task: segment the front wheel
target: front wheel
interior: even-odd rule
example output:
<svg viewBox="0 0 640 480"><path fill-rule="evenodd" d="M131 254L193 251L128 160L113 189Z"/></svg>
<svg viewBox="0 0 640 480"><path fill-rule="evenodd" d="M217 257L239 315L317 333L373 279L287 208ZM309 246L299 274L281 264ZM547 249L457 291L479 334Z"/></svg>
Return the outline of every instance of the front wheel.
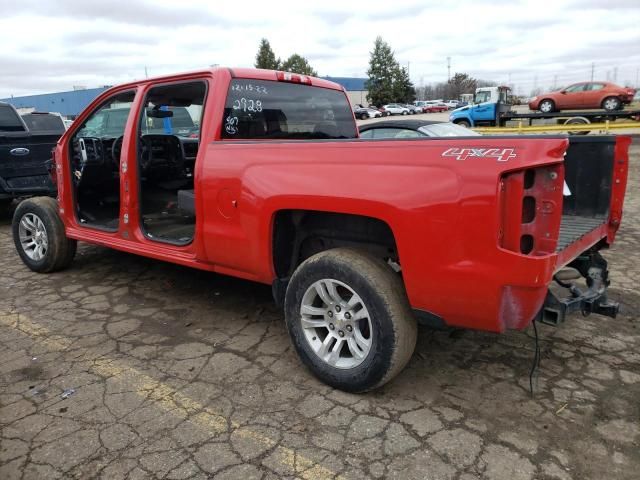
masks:
<svg viewBox="0 0 640 480"><path fill-rule="evenodd" d="M551 112L555 111L555 104L552 100L546 99L541 102L539 106L539 110L543 113L551 113Z"/></svg>
<svg viewBox="0 0 640 480"><path fill-rule="evenodd" d="M454 123L465 128L471 128L471 125L469 121L465 120L461 120Z"/></svg>
<svg viewBox="0 0 640 480"><path fill-rule="evenodd" d="M16 209L13 217L12 226L13 239L18 253L25 265L33 271L41 273L51 272L65 268L72 262L76 252L77 242L66 237L63 223L58 214L58 203L50 197L35 197L21 202Z"/></svg>
<svg viewBox="0 0 640 480"><path fill-rule="evenodd" d="M417 324L408 303L401 279L385 262L366 253L346 248L338 248L316 254L301 264L293 275L287 289L285 301L286 324L293 344L300 358L315 376L332 387L351 392L363 392L380 386L392 379L403 369L414 351L417 334Z"/></svg>

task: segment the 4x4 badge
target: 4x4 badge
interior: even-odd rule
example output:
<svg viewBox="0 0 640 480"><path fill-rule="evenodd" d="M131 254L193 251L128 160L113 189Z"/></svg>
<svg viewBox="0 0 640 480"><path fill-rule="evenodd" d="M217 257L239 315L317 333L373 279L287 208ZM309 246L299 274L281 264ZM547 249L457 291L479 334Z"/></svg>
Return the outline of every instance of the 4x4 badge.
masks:
<svg viewBox="0 0 640 480"><path fill-rule="evenodd" d="M442 153L442 157L453 157L457 160L465 160L470 157L477 158L475 157L484 158L494 158L501 163L517 157L517 155L514 148L501 149L495 148L450 148Z"/></svg>

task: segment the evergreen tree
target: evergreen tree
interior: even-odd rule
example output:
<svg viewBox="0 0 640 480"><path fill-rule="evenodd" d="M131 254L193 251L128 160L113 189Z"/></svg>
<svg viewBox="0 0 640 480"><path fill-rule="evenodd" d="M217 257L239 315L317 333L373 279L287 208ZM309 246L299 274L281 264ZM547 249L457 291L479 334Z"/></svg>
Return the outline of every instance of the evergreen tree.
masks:
<svg viewBox="0 0 640 480"><path fill-rule="evenodd" d="M394 72L394 80L393 84L394 98L394 102L403 103L403 104L412 103L416 97L416 91L414 86L410 79L407 69L398 65Z"/></svg>
<svg viewBox="0 0 640 480"><path fill-rule="evenodd" d="M294 53L286 60L282 63L281 68L284 71L305 75L314 76L318 76L317 72L313 69L306 58Z"/></svg>
<svg viewBox="0 0 640 480"><path fill-rule="evenodd" d="M368 79L366 83L366 87L368 91L367 100L372 104L378 107L395 101L394 80L397 75L398 65L390 46L379 36L375 39L374 49L371 53L368 72L367 70Z"/></svg>
<svg viewBox="0 0 640 480"><path fill-rule="evenodd" d="M270 45L269 41L265 38L261 39L261 40L258 52L256 55L255 67L264 69L279 70L281 66L281 62L279 58L277 59Z"/></svg>

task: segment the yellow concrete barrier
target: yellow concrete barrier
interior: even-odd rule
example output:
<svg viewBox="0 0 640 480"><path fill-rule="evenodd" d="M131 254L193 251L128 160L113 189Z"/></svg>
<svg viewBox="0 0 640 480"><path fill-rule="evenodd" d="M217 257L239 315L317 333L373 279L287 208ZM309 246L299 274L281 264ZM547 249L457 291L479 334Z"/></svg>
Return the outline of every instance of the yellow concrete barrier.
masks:
<svg viewBox="0 0 640 480"><path fill-rule="evenodd" d="M471 129L480 133L517 133L554 132L577 132L599 130L608 133L613 130L630 129L640 129L640 122L613 122L608 121L600 123L579 124L551 125L524 125L520 121L518 126L506 127L476 127Z"/></svg>

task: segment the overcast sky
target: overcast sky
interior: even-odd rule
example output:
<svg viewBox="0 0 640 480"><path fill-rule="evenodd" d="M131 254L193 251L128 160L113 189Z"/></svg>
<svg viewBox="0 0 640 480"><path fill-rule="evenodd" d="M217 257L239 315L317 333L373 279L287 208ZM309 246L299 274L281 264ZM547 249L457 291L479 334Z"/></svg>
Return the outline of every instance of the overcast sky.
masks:
<svg viewBox="0 0 640 480"><path fill-rule="evenodd" d="M379 34L393 47L398 61L408 67L415 85L447 80L447 57L451 57L451 72L467 72L475 77L514 84L517 92L527 94L535 85L544 88L590 79L592 61L595 65L595 78L635 84L640 66L640 0L493 1L477 0L389 0L347 1L323 0L318 2L250 0L220 1L111 0L95 1L0 0L0 97L69 90L75 85L91 87L120 83L145 76L145 65L150 76L200 68L213 64L252 67L260 38L267 37L278 56L285 57L295 52L307 57L320 75L365 77L374 39Z"/></svg>

